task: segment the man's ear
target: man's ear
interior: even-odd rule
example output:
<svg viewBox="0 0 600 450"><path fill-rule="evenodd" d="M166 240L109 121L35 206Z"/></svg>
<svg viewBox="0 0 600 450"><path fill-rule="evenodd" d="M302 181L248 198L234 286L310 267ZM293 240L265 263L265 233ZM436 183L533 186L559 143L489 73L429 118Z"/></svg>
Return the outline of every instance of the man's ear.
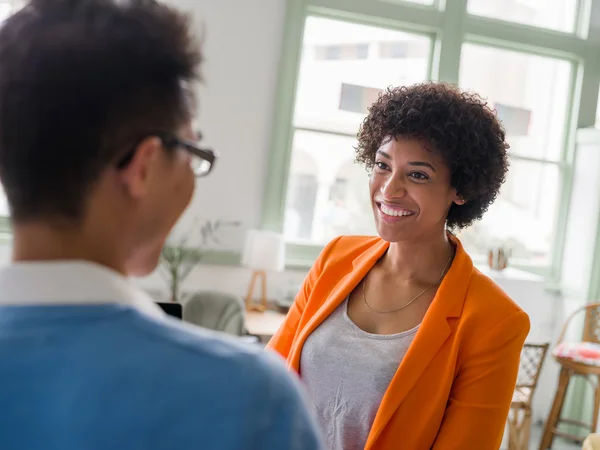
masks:
<svg viewBox="0 0 600 450"><path fill-rule="evenodd" d="M148 191L152 177L156 174L156 170L158 166L161 153L162 141L157 137L147 137L139 143L135 149L133 156L129 164L120 171L121 178L131 196L135 198L143 197Z"/></svg>

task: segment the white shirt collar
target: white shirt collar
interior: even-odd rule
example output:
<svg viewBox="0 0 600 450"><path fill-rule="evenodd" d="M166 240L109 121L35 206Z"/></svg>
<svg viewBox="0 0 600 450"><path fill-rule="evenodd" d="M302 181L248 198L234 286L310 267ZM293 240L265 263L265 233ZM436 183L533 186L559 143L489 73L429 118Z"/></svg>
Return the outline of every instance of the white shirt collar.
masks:
<svg viewBox="0 0 600 450"><path fill-rule="evenodd" d="M149 295L132 285L128 279L120 274L106 267L94 263L82 261L46 261L44 262L24 262L14 263L0 269L0 305L78 305L101 304L120 304L132 307L146 314L156 317L165 317L163 311L152 299Z"/></svg>

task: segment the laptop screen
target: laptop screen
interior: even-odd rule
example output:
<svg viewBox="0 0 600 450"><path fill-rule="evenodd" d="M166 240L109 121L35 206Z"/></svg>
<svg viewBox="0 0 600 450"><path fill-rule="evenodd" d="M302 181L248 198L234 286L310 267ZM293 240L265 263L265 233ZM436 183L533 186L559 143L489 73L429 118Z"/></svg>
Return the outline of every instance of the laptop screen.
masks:
<svg viewBox="0 0 600 450"><path fill-rule="evenodd" d="M172 302L157 302L158 306L160 306L166 314L179 319L182 319L182 306L180 303Z"/></svg>

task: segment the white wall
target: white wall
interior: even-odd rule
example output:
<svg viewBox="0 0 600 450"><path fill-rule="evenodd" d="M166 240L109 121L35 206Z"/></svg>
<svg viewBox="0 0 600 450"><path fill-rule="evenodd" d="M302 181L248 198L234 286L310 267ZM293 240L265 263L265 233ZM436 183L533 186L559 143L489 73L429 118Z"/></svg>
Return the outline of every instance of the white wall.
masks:
<svg viewBox="0 0 600 450"><path fill-rule="evenodd" d="M204 36L203 48L205 59L202 69L204 81L199 88L199 112L198 125L206 139L205 144L219 150L221 157L210 176L198 181L195 195L192 204L181 222L181 226L185 227L194 215L203 219L223 219L242 220L245 226L252 227L259 225L261 214L264 180L267 175L271 131L285 10L285 0L168 0L174 5L193 14L195 27L199 35ZM241 243L239 239L233 247L240 249Z"/></svg>

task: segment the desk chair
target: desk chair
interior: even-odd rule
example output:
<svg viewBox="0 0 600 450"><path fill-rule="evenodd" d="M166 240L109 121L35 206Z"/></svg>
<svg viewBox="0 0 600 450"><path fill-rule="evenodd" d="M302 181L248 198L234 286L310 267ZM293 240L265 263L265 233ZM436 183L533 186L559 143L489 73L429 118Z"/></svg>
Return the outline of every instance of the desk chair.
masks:
<svg viewBox="0 0 600 450"><path fill-rule="evenodd" d="M183 320L201 327L220 332L236 336L245 337L246 341L255 340L246 338L248 334L245 323L245 308L241 297L221 292L207 291L200 291L190 296L183 304Z"/></svg>

